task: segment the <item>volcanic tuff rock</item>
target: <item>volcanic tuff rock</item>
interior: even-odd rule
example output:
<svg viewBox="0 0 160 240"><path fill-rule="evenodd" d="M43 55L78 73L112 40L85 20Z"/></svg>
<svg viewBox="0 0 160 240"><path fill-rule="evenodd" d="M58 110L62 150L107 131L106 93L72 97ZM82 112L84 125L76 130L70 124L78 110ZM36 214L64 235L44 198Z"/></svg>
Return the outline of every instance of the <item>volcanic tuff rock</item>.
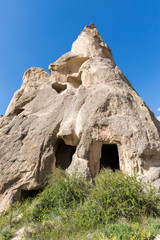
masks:
<svg viewBox="0 0 160 240"><path fill-rule="evenodd" d="M110 49L100 36L93 23L89 26L86 26L78 38L73 44L70 52L65 54L49 66L51 75L40 68L36 68L32 67L26 71L23 77L23 83L20 89L15 93L7 110L5 115L0 118L0 211L4 210L16 199L20 200L33 195L39 190L43 188L43 184L46 177L49 174L58 166L71 172L76 168L85 174L93 177L99 172L100 168L107 167L114 169L120 168L123 172L128 173L139 172L145 178L149 178L158 189L160 189L160 123L133 88L130 83L115 63Z"/></svg>

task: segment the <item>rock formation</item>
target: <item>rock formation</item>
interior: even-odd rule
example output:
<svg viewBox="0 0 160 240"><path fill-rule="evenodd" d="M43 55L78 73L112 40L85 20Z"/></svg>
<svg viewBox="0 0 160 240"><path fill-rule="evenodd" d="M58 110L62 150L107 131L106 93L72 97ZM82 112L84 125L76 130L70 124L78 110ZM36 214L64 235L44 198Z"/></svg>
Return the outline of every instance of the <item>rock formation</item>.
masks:
<svg viewBox="0 0 160 240"><path fill-rule="evenodd" d="M119 169L128 174L136 172L151 180L156 187L160 190L160 123L155 117L153 113L135 91L130 83L115 63L110 49L102 39L94 25L94 23L89 26L86 26L78 38L73 44L70 52L65 54L49 66L51 75L40 68L31 67L24 73L22 86L14 95L6 112L0 119L0 211L4 211L14 200L22 200L28 196L32 196L42 189L45 178L49 174L58 166L71 172L75 169L93 177L97 175L101 168L109 167L113 169Z"/></svg>

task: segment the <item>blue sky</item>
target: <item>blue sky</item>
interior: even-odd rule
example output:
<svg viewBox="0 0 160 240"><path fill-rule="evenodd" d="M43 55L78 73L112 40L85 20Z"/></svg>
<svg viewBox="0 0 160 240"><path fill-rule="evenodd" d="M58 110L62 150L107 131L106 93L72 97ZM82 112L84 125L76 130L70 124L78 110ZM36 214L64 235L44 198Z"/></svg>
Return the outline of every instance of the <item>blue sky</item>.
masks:
<svg viewBox="0 0 160 240"><path fill-rule="evenodd" d="M160 115L160 0L101 0L97 1L85 0L77 1L67 0L0 0L0 114L4 114L7 107L15 91L20 88L24 71L31 67L41 67L48 71L48 65L53 62L66 52L70 51L72 43L77 37L86 25L94 22L103 39L111 48L116 63L120 68L146 103L154 112L156 116Z"/></svg>

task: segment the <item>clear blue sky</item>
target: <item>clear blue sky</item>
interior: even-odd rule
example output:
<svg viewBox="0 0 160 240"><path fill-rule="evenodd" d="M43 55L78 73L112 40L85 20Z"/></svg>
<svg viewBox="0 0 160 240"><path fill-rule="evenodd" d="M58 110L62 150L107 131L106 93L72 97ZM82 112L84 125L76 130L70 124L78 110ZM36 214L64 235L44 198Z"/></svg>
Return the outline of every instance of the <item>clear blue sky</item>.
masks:
<svg viewBox="0 0 160 240"><path fill-rule="evenodd" d="M91 0L83 0L79 1L67 0L0 0L0 114L4 114L7 107L15 91L20 88L24 71L32 66L41 67L48 71L48 65L70 50L72 43L77 37L86 25L94 22L103 39L111 48L116 63L130 81L135 89L148 105L154 112L156 116L160 115L160 111L156 110L160 108L160 0Z"/></svg>

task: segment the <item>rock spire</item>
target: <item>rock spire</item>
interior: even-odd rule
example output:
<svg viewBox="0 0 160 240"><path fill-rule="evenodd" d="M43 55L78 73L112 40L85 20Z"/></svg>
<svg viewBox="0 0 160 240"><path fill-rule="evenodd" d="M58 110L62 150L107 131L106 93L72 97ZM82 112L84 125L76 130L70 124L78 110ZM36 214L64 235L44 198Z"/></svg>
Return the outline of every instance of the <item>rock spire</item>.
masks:
<svg viewBox="0 0 160 240"><path fill-rule="evenodd" d="M49 65L50 74L46 72L41 68L32 67L24 73L22 86L14 95L9 105L5 115L0 117L0 212L4 211L14 200L21 200L25 198L35 191L35 193L43 188L44 181L47 175L52 173L56 167L60 167L70 172L76 169L84 174L93 178L99 173L100 169L109 167L114 170L119 169L126 173L130 174L136 172L143 175L144 178L151 180L152 184L160 191L160 123L155 117L153 113L136 92L128 80L115 63L112 55L111 50L101 37L93 23L88 26L86 26L72 46L71 51L65 54L55 62Z"/></svg>

